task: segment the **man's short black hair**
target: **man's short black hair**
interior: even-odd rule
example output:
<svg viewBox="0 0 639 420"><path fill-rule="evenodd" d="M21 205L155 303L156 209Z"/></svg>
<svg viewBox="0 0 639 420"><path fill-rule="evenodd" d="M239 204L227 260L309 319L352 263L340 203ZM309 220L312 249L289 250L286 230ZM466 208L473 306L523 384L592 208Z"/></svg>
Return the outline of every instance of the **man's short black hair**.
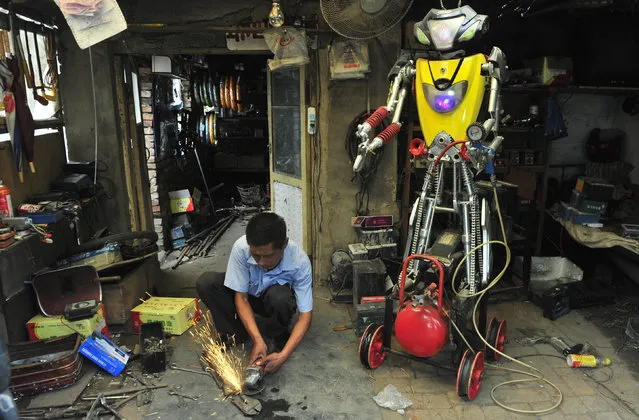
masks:
<svg viewBox="0 0 639 420"><path fill-rule="evenodd" d="M249 222L246 229L246 237L249 245L256 246L264 246L272 243L274 247L280 249L285 245L287 237L287 231L286 224L283 218L275 213L267 212L263 212L252 217Z"/></svg>

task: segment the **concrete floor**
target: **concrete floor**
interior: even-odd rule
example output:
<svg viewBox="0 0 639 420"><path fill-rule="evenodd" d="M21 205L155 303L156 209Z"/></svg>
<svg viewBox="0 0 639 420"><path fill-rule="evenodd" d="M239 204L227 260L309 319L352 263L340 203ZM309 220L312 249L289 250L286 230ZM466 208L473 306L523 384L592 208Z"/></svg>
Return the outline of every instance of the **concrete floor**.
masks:
<svg viewBox="0 0 639 420"><path fill-rule="evenodd" d="M315 307L313 323L306 338L278 373L265 378L266 391L259 398L265 408L258 418L303 419L438 419L506 419L522 417L552 419L634 419L639 408L639 358L637 349L622 345L624 319L602 324L596 316L597 311L574 311L554 322L543 318L539 308L525 301L494 304L489 307L490 314L508 320L509 336L506 352L537 368L548 379L557 385L563 393L563 402L559 408L543 416L514 414L498 406L491 398L491 388L501 382L524 377L488 367L478 398L472 402L463 401L455 393L456 374L391 355L378 370L364 370L357 357L358 339L352 330L337 332L332 327L352 324L350 306L329 303L329 295L324 287L316 287L314 294ZM128 418L156 418L160 419L243 418L237 408L219 398L219 392L213 382L205 376L170 370L163 375L162 381L170 385L181 385L184 394L202 395L197 402L189 401L187 407L179 408L177 398L168 396L165 390L158 390L150 408L129 412ZM235 223L223 236L208 257L185 263L176 270L165 269L165 278L157 287L161 296L195 296L194 283L200 273L207 270L224 271L231 245L245 231L246 219ZM590 370L570 369L550 344L530 344L529 337L562 336L570 343L587 342L595 346L599 352L613 360L612 367ZM554 404L558 397L550 386L535 382L502 388L495 391L496 398L508 405L521 410L539 410ZM388 384L393 384L414 403L404 416L378 407L371 398ZM176 346L170 361L183 366L198 367L198 349L189 333L175 338ZM519 369L515 363L501 361L498 365ZM171 256L162 264L165 268L171 266Z"/></svg>

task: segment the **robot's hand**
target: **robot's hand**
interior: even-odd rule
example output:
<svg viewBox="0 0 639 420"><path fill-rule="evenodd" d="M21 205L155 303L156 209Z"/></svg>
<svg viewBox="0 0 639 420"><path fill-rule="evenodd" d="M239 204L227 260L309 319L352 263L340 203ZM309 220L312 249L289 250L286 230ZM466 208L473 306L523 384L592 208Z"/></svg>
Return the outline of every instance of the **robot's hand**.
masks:
<svg viewBox="0 0 639 420"><path fill-rule="evenodd" d="M397 123L392 123L387 127L372 140L366 140L361 142L358 147L358 155L355 160L353 167L354 172L359 172L363 169L365 161L368 155L381 147L390 139L399 133L401 125Z"/></svg>
<svg viewBox="0 0 639 420"><path fill-rule="evenodd" d="M371 141L366 141L359 144L358 149L358 154L353 165L353 172L360 172L364 168L366 160L370 153L374 153L374 150L377 149L383 145L383 141L377 137Z"/></svg>

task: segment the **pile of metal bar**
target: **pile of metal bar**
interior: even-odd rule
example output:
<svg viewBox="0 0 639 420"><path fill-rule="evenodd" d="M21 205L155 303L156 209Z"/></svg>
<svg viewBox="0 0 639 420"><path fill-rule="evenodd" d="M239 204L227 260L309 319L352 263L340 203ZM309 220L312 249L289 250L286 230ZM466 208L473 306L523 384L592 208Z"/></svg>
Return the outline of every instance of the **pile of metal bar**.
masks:
<svg viewBox="0 0 639 420"><path fill-rule="evenodd" d="M203 257L207 256L213 246L222 235L236 219L238 215L235 213L232 214L220 220L212 226L206 229L194 236L188 239L185 246L180 251L178 258L171 269L175 269L187 259L187 261L193 260L199 257Z"/></svg>

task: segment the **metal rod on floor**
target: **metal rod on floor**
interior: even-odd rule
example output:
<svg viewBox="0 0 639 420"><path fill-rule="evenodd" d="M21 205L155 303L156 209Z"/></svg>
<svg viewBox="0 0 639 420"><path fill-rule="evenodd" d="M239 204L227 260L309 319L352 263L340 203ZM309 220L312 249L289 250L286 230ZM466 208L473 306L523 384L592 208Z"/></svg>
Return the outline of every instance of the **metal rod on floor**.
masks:
<svg viewBox="0 0 639 420"><path fill-rule="evenodd" d="M199 156L197 149L197 146L194 146L193 148L195 155L200 171L206 191L206 193L209 199L211 208L213 211L213 201L203 169Z"/></svg>
<svg viewBox="0 0 639 420"><path fill-rule="evenodd" d="M213 237L212 239L202 251L202 255L201 253L200 256L204 256L207 255L210 249L217 241L221 236L235 220L237 216L233 215L231 216L230 216L228 221L219 229Z"/></svg>

